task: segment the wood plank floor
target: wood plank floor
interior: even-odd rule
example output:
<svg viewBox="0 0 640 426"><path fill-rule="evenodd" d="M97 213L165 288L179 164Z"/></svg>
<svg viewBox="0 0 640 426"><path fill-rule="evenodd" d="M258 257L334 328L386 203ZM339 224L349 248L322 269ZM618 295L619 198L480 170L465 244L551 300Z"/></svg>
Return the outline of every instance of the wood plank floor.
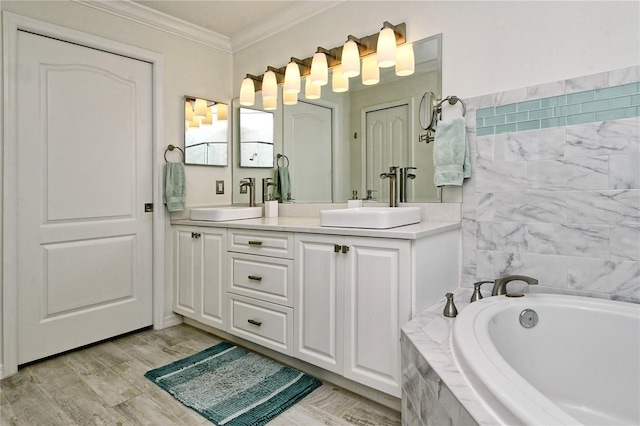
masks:
<svg viewBox="0 0 640 426"><path fill-rule="evenodd" d="M144 372L190 355L220 342L219 338L187 325L179 325L162 330L146 330L35 363L20 369L18 373L0 381L0 425L193 425L210 424L207 420L183 405L144 377ZM269 424L276 425L400 425L400 414L329 383L324 384Z"/></svg>

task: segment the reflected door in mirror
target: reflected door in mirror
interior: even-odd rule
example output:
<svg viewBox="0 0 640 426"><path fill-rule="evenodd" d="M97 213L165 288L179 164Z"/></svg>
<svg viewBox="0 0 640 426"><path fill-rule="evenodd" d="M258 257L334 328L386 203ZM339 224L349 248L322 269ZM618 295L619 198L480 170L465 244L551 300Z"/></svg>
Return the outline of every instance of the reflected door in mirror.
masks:
<svg viewBox="0 0 640 426"><path fill-rule="evenodd" d="M228 166L228 104L187 96L185 100L185 164L224 166Z"/></svg>

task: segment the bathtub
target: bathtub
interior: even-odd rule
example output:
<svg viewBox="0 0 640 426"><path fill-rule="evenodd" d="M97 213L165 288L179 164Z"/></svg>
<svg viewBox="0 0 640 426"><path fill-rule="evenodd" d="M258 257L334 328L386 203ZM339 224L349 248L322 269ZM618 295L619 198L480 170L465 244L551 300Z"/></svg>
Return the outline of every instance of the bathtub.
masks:
<svg viewBox="0 0 640 426"><path fill-rule="evenodd" d="M466 307L454 321L451 344L455 360L469 384L500 421L505 424L548 425L640 425L640 305L578 296L528 294L519 298L501 296L487 297ZM537 324L529 329L520 324L520 313L526 309L534 309L538 318ZM525 315L524 325L531 325L526 319L533 315Z"/></svg>

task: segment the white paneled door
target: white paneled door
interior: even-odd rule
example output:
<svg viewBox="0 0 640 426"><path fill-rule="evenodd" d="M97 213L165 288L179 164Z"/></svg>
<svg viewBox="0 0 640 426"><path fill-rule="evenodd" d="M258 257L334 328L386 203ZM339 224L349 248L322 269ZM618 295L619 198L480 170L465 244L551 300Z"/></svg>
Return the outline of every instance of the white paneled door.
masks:
<svg viewBox="0 0 640 426"><path fill-rule="evenodd" d="M18 365L153 324L152 323L152 213L145 213L144 203L152 203L152 65L141 61L25 32L18 31L17 133L18 237Z"/></svg>

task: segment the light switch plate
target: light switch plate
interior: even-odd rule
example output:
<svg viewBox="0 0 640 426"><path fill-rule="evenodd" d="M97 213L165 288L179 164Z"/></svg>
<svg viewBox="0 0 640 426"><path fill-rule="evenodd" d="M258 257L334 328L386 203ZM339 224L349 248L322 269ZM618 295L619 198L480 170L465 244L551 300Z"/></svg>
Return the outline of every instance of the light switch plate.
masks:
<svg viewBox="0 0 640 426"><path fill-rule="evenodd" d="M216 194L224 194L224 181L222 180L217 180L216 183Z"/></svg>

